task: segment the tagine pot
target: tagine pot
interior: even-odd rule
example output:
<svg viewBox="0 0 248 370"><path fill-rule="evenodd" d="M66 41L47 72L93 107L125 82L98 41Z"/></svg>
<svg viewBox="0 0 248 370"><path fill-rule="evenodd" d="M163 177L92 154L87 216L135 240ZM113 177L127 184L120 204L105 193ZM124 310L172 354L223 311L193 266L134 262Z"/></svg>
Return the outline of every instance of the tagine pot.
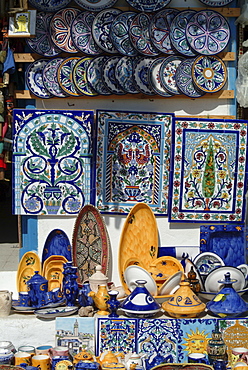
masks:
<svg viewBox="0 0 248 370"><path fill-rule="evenodd" d="M182 281L180 284L180 288L176 291L170 299L162 304L162 308L172 317L177 318L194 318L196 317L205 310L206 306L197 296L192 290L188 281Z"/></svg>

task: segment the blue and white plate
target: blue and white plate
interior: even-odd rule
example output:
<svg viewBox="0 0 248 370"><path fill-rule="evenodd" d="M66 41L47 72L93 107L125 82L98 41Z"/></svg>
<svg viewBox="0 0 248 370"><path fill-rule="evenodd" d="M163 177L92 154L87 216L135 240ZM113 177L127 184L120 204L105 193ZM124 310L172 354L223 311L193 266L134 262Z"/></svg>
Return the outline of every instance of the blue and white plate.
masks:
<svg viewBox="0 0 248 370"><path fill-rule="evenodd" d="M127 0L128 3L134 8L140 11L149 12L153 12L161 10L163 8L170 3L171 0Z"/></svg>
<svg viewBox="0 0 248 370"><path fill-rule="evenodd" d="M66 7L71 1L71 0L29 0L29 4L35 8L41 11L50 12L55 12L61 9Z"/></svg>
<svg viewBox="0 0 248 370"><path fill-rule="evenodd" d="M114 46L112 40L111 42L110 32L111 26L116 17L121 13L121 10L113 8L103 10L99 13L96 16L93 22L92 27L92 33L95 41L98 46L105 52L112 54L117 52L116 48Z"/></svg>
<svg viewBox="0 0 248 370"><path fill-rule="evenodd" d="M171 23L174 18L179 12L179 10L167 8L155 14L151 20L149 28L149 33L151 40L153 44L160 52L171 55L174 55L176 51L173 47L170 40L170 31Z"/></svg>
<svg viewBox="0 0 248 370"><path fill-rule="evenodd" d="M161 83L159 71L160 72L161 63L162 64L164 60L164 57L159 57L161 58L156 58L151 65L148 72L148 78L150 85L153 89L156 94L166 97L168 97L172 96L172 95L168 93L168 91L164 89L163 85Z"/></svg>
<svg viewBox="0 0 248 370"><path fill-rule="evenodd" d="M64 58L59 58L59 57L48 61L45 66L43 70L43 83L45 87L50 93L59 98L62 98L68 96L59 85L57 77L57 73L59 65L63 62Z"/></svg>
<svg viewBox="0 0 248 370"><path fill-rule="evenodd" d="M74 67L78 61L79 61L80 57L69 57L71 58L67 58L59 65L57 74L57 78L60 86L65 93L71 96L75 96L76 97L82 95L77 90L75 85L73 81L72 72Z"/></svg>
<svg viewBox="0 0 248 370"><path fill-rule="evenodd" d="M111 56L113 57L109 57L106 61L103 66L102 75L103 81L106 87L110 90L112 94L121 95L126 94L126 93L121 87L118 82L116 78L115 71L116 65L120 59L122 57L118 56Z"/></svg>
<svg viewBox="0 0 248 370"><path fill-rule="evenodd" d="M234 0L200 0L202 3L210 7L221 7L229 4Z"/></svg>
<svg viewBox="0 0 248 370"><path fill-rule="evenodd" d="M104 9L112 7L116 2L118 0L75 0L76 3L81 7L86 10L91 11L98 12Z"/></svg>
<svg viewBox="0 0 248 370"><path fill-rule="evenodd" d="M120 58L116 65L115 71L115 75L118 82L122 89L128 93L133 94L140 93L140 92L137 88L133 79L133 76L134 66L138 61L140 57L131 57L125 56L121 58Z"/></svg>
<svg viewBox="0 0 248 370"><path fill-rule="evenodd" d="M48 63L49 59L39 59L29 64L29 65L26 71L25 78L26 76L26 82L29 89L34 95L41 98L46 99L53 97L53 96L45 87L43 81L43 70L47 63Z"/></svg>
<svg viewBox="0 0 248 370"><path fill-rule="evenodd" d="M186 36L186 30L188 23L192 17L196 12L197 11L191 10L186 10L178 13L173 19L171 23L170 32L170 36L171 42L174 48L181 54L185 56L191 57L196 56L197 53L193 50L191 48Z"/></svg>
<svg viewBox="0 0 248 370"><path fill-rule="evenodd" d="M149 70L154 60L153 58L149 57L143 57L135 64L134 68L134 72L133 76L137 89L141 92L147 95L153 95L155 94L153 89L151 85L150 84L148 77L149 73Z"/></svg>
<svg viewBox="0 0 248 370"><path fill-rule="evenodd" d="M181 56L170 56L165 58L160 67L159 74L161 83L164 88L168 93L172 95L176 95L180 94L180 92L177 87L175 77L177 69L181 62L185 60L185 58Z"/></svg>
<svg viewBox="0 0 248 370"><path fill-rule="evenodd" d="M197 98L202 96L206 93L197 89L193 82L192 73L192 69L194 62L195 58L187 58L179 64L177 68L175 77L178 90L183 94L189 97L193 98Z"/></svg>
<svg viewBox="0 0 248 370"><path fill-rule="evenodd" d="M86 71L90 63L93 59L92 57L84 57L78 60L78 61L73 68L72 74L73 82L76 87L77 90L84 95L90 96L94 96L98 95L91 87L88 82L86 74Z"/></svg>
<svg viewBox="0 0 248 370"><path fill-rule="evenodd" d="M93 37L92 32L92 26L95 16L92 12L85 11L78 14L72 22L71 29L71 35L72 41L74 45L79 51L84 53L88 55L94 56L98 55L102 53L102 49L98 47Z"/></svg>
<svg viewBox="0 0 248 370"><path fill-rule="evenodd" d="M110 95L111 91L107 88L103 82L102 76L103 72L103 67L104 63L108 60L109 56L98 56L100 57L96 57L90 62L88 67L86 71L86 77L89 84L94 91L101 95Z"/></svg>
<svg viewBox="0 0 248 370"><path fill-rule="evenodd" d="M111 39L117 51L121 54L127 56L135 56L139 53L137 51L133 46L133 45L130 40L129 33L130 26L132 21L136 15L137 13L133 12L129 11L131 12L124 12L118 15L117 16L113 22L111 26L110 35L111 35Z"/></svg>

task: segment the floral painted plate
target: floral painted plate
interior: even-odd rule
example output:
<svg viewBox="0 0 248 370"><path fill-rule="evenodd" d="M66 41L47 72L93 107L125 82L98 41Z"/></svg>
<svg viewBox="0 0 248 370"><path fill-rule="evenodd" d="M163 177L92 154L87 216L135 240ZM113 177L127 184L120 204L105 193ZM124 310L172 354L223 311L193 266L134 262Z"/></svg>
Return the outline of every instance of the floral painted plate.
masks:
<svg viewBox="0 0 248 370"><path fill-rule="evenodd" d="M148 79L151 86L156 94L167 97L169 97L173 95L169 94L167 90L166 91L161 83L161 82L159 74L160 68L164 60L164 57L160 57L162 58L156 58L152 63L149 69L148 74Z"/></svg>
<svg viewBox="0 0 248 370"><path fill-rule="evenodd" d="M197 98L203 96L205 93L202 91L198 90L195 86L193 82L192 73L192 69L194 62L195 58L187 58L178 65L175 76L176 84L179 91L183 94L189 97L193 98Z"/></svg>
<svg viewBox="0 0 248 370"><path fill-rule="evenodd" d="M94 40L92 33L92 26L95 15L91 12L86 11L78 14L72 23L71 28L71 36L73 43L78 50L88 55L98 55L102 53L102 49L99 48Z"/></svg>
<svg viewBox="0 0 248 370"><path fill-rule="evenodd" d="M196 13L188 22L186 30L186 34L187 40L191 48L196 52L203 55L214 55L219 53L224 50L229 42L230 38L230 28L228 23L225 17L215 11L209 10L204 10Z"/></svg>
<svg viewBox="0 0 248 370"><path fill-rule="evenodd" d="M167 8L155 14L151 20L149 28L149 34L152 42L155 47L161 52L170 55L175 55L175 50L172 45L170 39L170 29L172 21L179 12L179 10Z"/></svg>
<svg viewBox="0 0 248 370"><path fill-rule="evenodd" d="M154 59L150 57L143 57L135 64L133 77L138 90L143 93L147 95L154 95L154 91L151 85L150 84L148 77L149 73L149 70L154 60Z"/></svg>
<svg viewBox="0 0 248 370"><path fill-rule="evenodd" d="M103 68L104 63L106 62L109 57L107 56L100 56L95 58L90 62L88 67L86 71L86 77L89 84L94 91L101 95L110 95L111 91L107 88L103 82L102 78Z"/></svg>
<svg viewBox="0 0 248 370"><path fill-rule="evenodd" d="M131 42L136 50L140 53L146 56L157 56L160 52L159 50L154 47L151 41L149 34L149 26L151 22L152 16L151 14L143 13L138 13L133 19L131 23L129 31L129 35Z"/></svg>
<svg viewBox="0 0 248 370"><path fill-rule="evenodd" d="M132 21L136 15L137 13L133 12L129 11L131 12L124 12L118 15L117 16L113 22L111 26L110 35L111 35L111 39L117 51L121 54L127 56L136 56L138 53L136 49L133 46L130 40L129 33L130 26Z"/></svg>
<svg viewBox="0 0 248 370"><path fill-rule="evenodd" d="M185 60L185 58L181 56L170 56L165 58L160 67L159 74L160 80L162 85L167 92L172 95L176 95L180 94L180 92L177 87L175 77L177 69L181 62Z"/></svg>
<svg viewBox="0 0 248 370"><path fill-rule="evenodd" d="M48 61L43 70L43 83L45 87L50 93L59 98L62 98L68 96L59 85L57 77L57 73L59 65L63 62L64 58L55 58L49 61Z"/></svg>
<svg viewBox="0 0 248 370"><path fill-rule="evenodd" d="M103 10L99 13L98 13L94 19L92 26L92 31L94 39L97 45L104 51L111 54L116 53L117 51L112 42L110 36L110 31L112 23L115 19L117 15L121 14L121 10L115 8L111 8L109 9Z"/></svg>
<svg viewBox="0 0 248 370"><path fill-rule="evenodd" d="M58 82L63 91L67 94L71 96L78 96L82 95L76 89L75 85L73 81L72 73L73 69L76 64L80 59L80 57L69 57L71 58L67 58L59 65L57 75Z"/></svg>
<svg viewBox="0 0 248 370"><path fill-rule="evenodd" d="M117 0L75 0L76 3L81 7L86 10L91 11L99 12L104 9L109 8L115 4Z"/></svg>
<svg viewBox="0 0 248 370"><path fill-rule="evenodd" d="M133 94L140 93L140 92L136 87L133 77L134 66L138 61L141 58L137 57L131 57L125 56L120 58L116 65L115 70L115 76L121 88L128 93Z"/></svg>
<svg viewBox="0 0 248 370"><path fill-rule="evenodd" d="M134 8L140 11L149 12L154 12L160 10L164 7L169 4L171 0L127 0L128 3Z"/></svg>
<svg viewBox="0 0 248 370"><path fill-rule="evenodd" d="M72 0L45 0L47 1L41 0L29 0L29 4L35 8L41 11L51 12L55 12L61 9L66 7L71 1Z"/></svg>
<svg viewBox="0 0 248 370"><path fill-rule="evenodd" d="M49 31L50 29L50 21L52 17L52 13L38 12L36 16L36 36L32 38L27 38L26 41L27 44L34 52L39 54L45 57L52 57L57 55L62 52L61 51L53 42Z"/></svg>
<svg viewBox="0 0 248 370"><path fill-rule="evenodd" d="M110 90L112 94L121 95L126 94L126 93L120 86L116 78L115 73L116 64L117 64L121 57L119 56L114 56L107 59L103 66L103 71L102 75L103 81L106 87Z"/></svg>
<svg viewBox="0 0 248 370"><path fill-rule="evenodd" d="M80 10L75 8L67 8L59 11L55 13L51 19L51 25L50 29L51 35L52 40L56 46L60 49L65 52L72 53L77 53L78 51L74 45L72 41L71 34L71 27L72 23L77 16L80 12Z"/></svg>
<svg viewBox="0 0 248 370"><path fill-rule="evenodd" d="M77 90L84 95L90 96L94 96L98 95L90 86L87 80L87 78L86 71L89 65L93 58L91 57L85 57L78 60L73 69L72 76L74 85L75 85Z"/></svg>
<svg viewBox="0 0 248 370"><path fill-rule="evenodd" d="M54 96L45 88L43 81L43 72L44 68L48 62L50 60L48 59L39 59L29 64L27 68L25 76L26 78L26 82L29 89L34 95L40 98L47 99L48 99Z"/></svg>
<svg viewBox="0 0 248 370"><path fill-rule="evenodd" d="M192 50L186 36L186 31L187 25L192 17L196 12L197 11L191 10L186 10L178 13L173 19L171 23L170 30L170 36L171 42L174 48L181 54L188 57L192 57L196 55L196 51Z"/></svg>
<svg viewBox="0 0 248 370"><path fill-rule="evenodd" d="M224 63L221 59L216 56L200 56L195 59L192 69L192 74L194 83L196 87L202 91L210 93L217 92L223 88L227 80L227 71L226 67Z"/></svg>
<svg viewBox="0 0 248 370"><path fill-rule="evenodd" d="M210 7L221 7L229 4L234 0L200 0L202 3Z"/></svg>

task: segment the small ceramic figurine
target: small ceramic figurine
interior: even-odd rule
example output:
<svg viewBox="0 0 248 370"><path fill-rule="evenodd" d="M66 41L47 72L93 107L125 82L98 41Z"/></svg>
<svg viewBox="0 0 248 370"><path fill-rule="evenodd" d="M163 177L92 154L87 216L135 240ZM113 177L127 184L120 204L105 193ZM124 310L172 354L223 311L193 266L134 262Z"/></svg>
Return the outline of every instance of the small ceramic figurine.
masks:
<svg viewBox="0 0 248 370"><path fill-rule="evenodd" d="M109 306L107 302L108 301L110 297L107 290L107 286L105 285L99 285L97 293L91 291L88 295L93 298L95 305L97 308L98 309L97 314L102 315L108 315L109 313L109 309L108 311Z"/></svg>

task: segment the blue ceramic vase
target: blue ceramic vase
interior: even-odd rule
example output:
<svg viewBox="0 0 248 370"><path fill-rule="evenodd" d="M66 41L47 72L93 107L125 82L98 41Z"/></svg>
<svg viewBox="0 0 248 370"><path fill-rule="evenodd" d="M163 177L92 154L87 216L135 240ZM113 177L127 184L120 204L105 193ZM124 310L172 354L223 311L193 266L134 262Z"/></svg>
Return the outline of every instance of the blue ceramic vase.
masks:
<svg viewBox="0 0 248 370"><path fill-rule="evenodd" d="M70 261L68 266L66 262L64 265L64 269L63 274L64 274L63 283L63 291L67 306L74 306L76 305L76 301L78 297L79 291L79 289L77 281L77 276L75 272L76 268L76 267L71 266L71 265Z"/></svg>
<svg viewBox="0 0 248 370"><path fill-rule="evenodd" d="M117 294L118 296L119 292L115 290L112 290L108 292L110 299L106 302L109 304L109 308L111 312L111 313L107 316L111 318L116 318L120 316L117 313L117 311L118 307L119 309L120 303L117 299Z"/></svg>
<svg viewBox="0 0 248 370"><path fill-rule="evenodd" d="M88 283L84 283L79 291L78 298L78 302L81 307L92 306L93 306L93 301L92 297L88 296L88 294L91 290L90 284Z"/></svg>

